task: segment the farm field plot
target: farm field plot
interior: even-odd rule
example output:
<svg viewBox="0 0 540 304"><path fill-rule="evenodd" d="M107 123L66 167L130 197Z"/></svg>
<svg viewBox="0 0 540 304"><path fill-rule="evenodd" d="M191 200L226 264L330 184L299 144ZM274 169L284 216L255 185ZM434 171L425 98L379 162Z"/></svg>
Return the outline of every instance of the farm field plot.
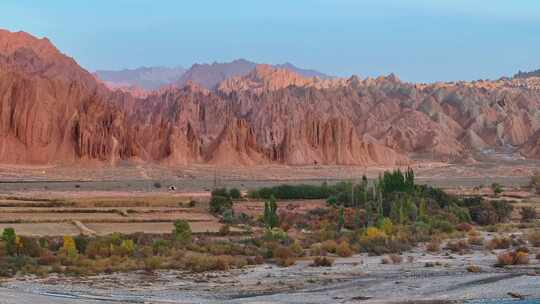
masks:
<svg viewBox="0 0 540 304"><path fill-rule="evenodd" d="M0 223L0 230L2 230L9 227L14 228L17 233L21 235L34 237L41 236L55 236L70 235L72 236L80 234L80 230L74 225L70 223L18 223L10 224Z"/></svg>
<svg viewBox="0 0 540 304"><path fill-rule="evenodd" d="M174 221L181 219L189 222L194 233L218 232L221 226L217 218L207 212L207 202L197 202L197 206L187 207L186 198L180 199L176 196L166 194L162 196L137 196L131 197L125 196L60 198L54 197L7 197L0 198L0 230L9 227L15 228L19 235L36 236L50 236L73 235L90 232L100 235L109 234L114 232L127 233L141 232L150 233L169 233L173 228Z"/></svg>
<svg viewBox="0 0 540 304"><path fill-rule="evenodd" d="M152 234L159 234L172 232L173 226L173 222L154 222L152 223L86 223L85 226L94 231L99 235L105 235L117 232L125 234L129 234L141 232ZM218 232L222 225L217 220L210 222L189 222L193 233L214 233Z"/></svg>

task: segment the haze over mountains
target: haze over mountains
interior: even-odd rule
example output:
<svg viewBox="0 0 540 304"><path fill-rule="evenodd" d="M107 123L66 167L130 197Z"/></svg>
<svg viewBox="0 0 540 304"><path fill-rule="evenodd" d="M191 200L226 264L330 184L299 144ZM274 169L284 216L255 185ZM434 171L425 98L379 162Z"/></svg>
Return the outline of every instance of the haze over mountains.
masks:
<svg viewBox="0 0 540 304"><path fill-rule="evenodd" d="M112 87L130 87L135 86L147 90L154 90L166 85L173 83L179 80L180 78L186 71L183 67L175 67L171 68L167 67L142 67L135 69L126 69L117 71L109 70L99 70L94 73L99 79L105 82Z"/></svg>
<svg viewBox="0 0 540 304"><path fill-rule="evenodd" d="M0 31L0 163L31 164L116 163L121 160L136 162L155 162L177 165L208 163L219 165L239 165L280 164L295 165L318 164L381 165L409 164L412 155L428 153L437 159L472 161L476 154L486 149L510 149L526 157L540 158L540 77L504 79L493 81L418 84L401 82L397 76L361 79L357 77L323 79L306 75L313 71L294 71L290 66L280 67L254 64L244 60L223 64L195 65L170 85L141 98L137 95L110 89L70 58L62 54L46 39L38 39L24 32ZM163 79L161 72L150 71L151 79Z"/></svg>
<svg viewBox="0 0 540 304"><path fill-rule="evenodd" d="M246 75L256 67L257 63L251 62L244 59L238 59L231 62L206 64L194 64L190 69L186 70L181 67L172 68L162 67L145 67L129 70L112 71L102 70L96 71L94 74L112 88L131 87L139 87L146 90L155 90L167 85L175 85L181 87L191 81L200 85L208 89L214 89L221 82L227 78ZM318 77L322 79L327 79L332 77L317 71L299 68L289 62L284 64L274 65L274 67L291 71L306 77Z"/></svg>

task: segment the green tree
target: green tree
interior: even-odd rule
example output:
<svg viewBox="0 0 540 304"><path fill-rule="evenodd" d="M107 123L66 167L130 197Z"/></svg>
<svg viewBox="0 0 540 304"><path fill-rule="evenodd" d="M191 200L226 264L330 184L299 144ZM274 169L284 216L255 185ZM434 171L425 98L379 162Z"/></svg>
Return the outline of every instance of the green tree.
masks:
<svg viewBox="0 0 540 304"><path fill-rule="evenodd" d="M229 190L229 196L233 199L240 199L241 197L241 193L238 188L233 188Z"/></svg>
<svg viewBox="0 0 540 304"><path fill-rule="evenodd" d="M263 218L265 225L268 229L271 229L278 226L279 224L279 218L277 214L277 206L276 199L272 196L266 201L265 202L265 206Z"/></svg>
<svg viewBox="0 0 540 304"><path fill-rule="evenodd" d="M173 233L174 239L175 241L184 245L185 245L190 243L192 239L192 232L190 226L188 222L184 220L176 220L174 223L174 229Z"/></svg>
<svg viewBox="0 0 540 304"><path fill-rule="evenodd" d="M341 231L345 225L345 217L344 212L344 208L342 205L339 210L338 222L337 229L338 232L342 232Z"/></svg>
<svg viewBox="0 0 540 304"><path fill-rule="evenodd" d="M491 187L494 194L497 196L503 192L503 190L502 185L501 185L497 183L492 183Z"/></svg>
<svg viewBox="0 0 540 304"><path fill-rule="evenodd" d="M14 229L12 228L5 228L2 235L2 239L5 243L5 247L7 255L13 256L17 254L17 237Z"/></svg>
<svg viewBox="0 0 540 304"><path fill-rule="evenodd" d="M210 202L210 211L213 213L222 214L224 211L232 209L233 205L232 200L228 197L216 195L211 197Z"/></svg>

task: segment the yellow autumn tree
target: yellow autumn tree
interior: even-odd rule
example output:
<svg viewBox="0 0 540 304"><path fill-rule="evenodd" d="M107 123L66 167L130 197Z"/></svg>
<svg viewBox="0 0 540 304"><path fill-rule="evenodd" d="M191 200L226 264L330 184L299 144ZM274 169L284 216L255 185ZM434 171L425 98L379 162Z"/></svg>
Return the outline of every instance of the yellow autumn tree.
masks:
<svg viewBox="0 0 540 304"><path fill-rule="evenodd" d="M68 236L67 235L63 237L63 243L62 252L63 252L69 257L76 257L78 253L75 242L73 238L74 237Z"/></svg>

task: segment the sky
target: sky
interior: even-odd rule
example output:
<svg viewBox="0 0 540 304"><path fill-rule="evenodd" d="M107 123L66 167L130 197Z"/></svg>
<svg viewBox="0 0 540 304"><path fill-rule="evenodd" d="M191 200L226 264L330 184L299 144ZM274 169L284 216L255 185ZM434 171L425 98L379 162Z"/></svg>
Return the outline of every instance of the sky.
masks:
<svg viewBox="0 0 540 304"><path fill-rule="evenodd" d="M270 64L289 62L304 68L312 68L331 75L347 77L353 74L363 77L396 74L403 80L418 82L489 79L512 75L519 70L534 70L540 68L540 1L535 0L233 0L34 0L0 0L0 28L16 31L22 30L39 37L47 37L63 52L76 59L87 70L135 68L141 66L190 66L194 63L226 62L239 58Z"/></svg>

